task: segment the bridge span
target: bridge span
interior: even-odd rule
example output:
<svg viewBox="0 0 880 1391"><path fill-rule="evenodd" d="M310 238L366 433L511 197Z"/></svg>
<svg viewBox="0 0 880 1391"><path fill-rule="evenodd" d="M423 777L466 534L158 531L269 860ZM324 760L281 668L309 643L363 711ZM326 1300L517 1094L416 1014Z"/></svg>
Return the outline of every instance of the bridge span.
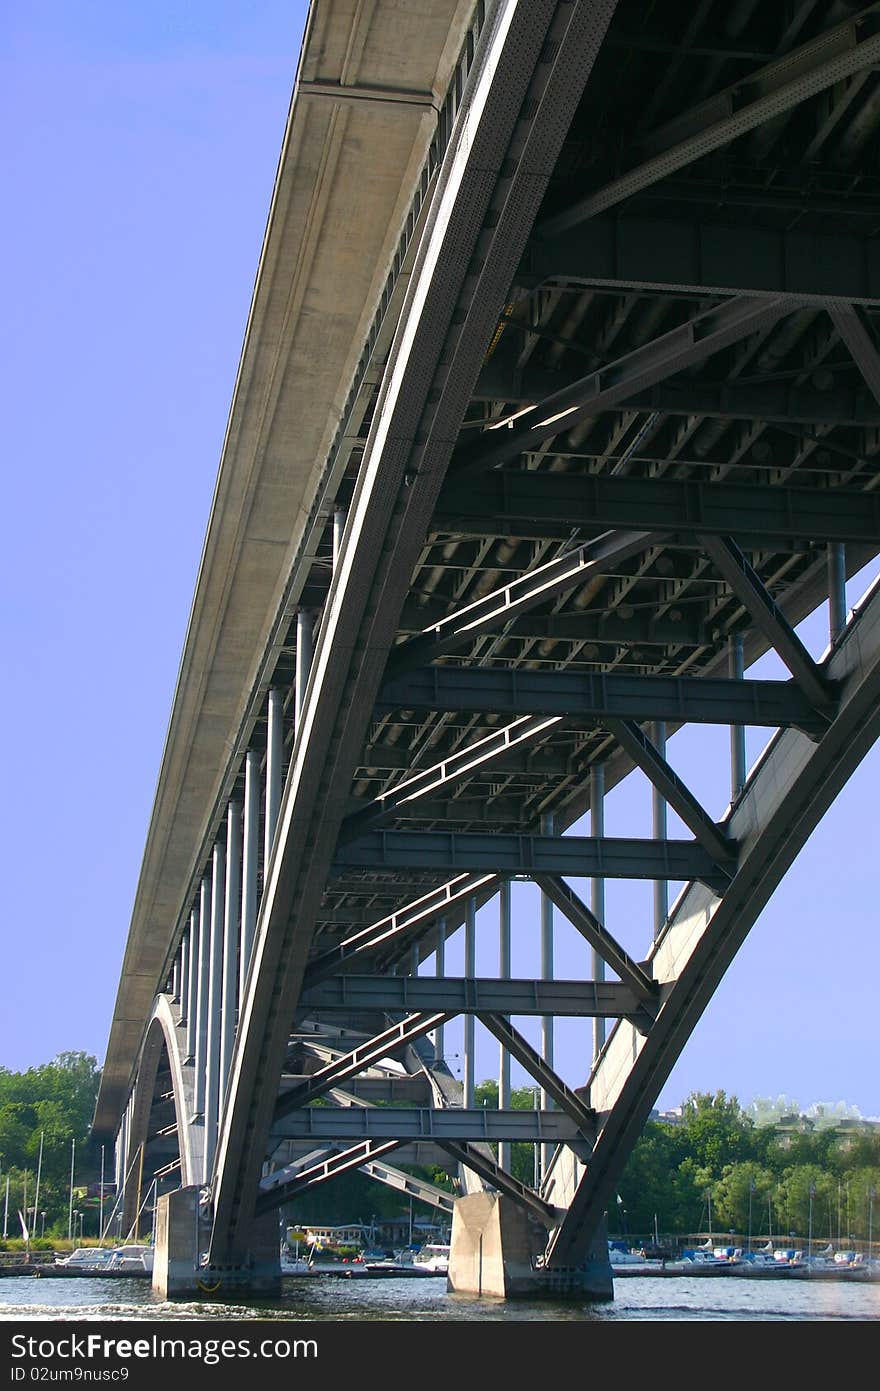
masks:
<svg viewBox="0 0 880 1391"><path fill-rule="evenodd" d="M604 1218L630 1151L690 1033L767 900L880 729L880 601L873 590L850 612L844 586L880 552L880 176L880 4L706 0L689 7L625 0L313 1L308 17L141 869L94 1123L95 1136L113 1138L123 1227L150 1191L158 1195L156 1282L167 1292L277 1284L279 1207L355 1169L452 1214L452 1286L489 1293L612 1296ZM673 767L675 732L699 722L730 728L712 806ZM652 835L606 836L604 797L627 776L652 786ZM604 885L611 878L652 881L653 913L620 929L605 922ZM498 1046L499 1109L474 1106L477 1027ZM591 1019L590 1045L575 1076L556 1063L554 1020ZM554 969L554 914L583 938L583 973L563 980ZM541 970L528 980L512 971L513 932L540 948ZM797 626L820 607L827 611L827 647L810 652ZM511 1109L511 1064L534 1082L538 1109ZM495 971L477 972L477 944L491 902ZM448 1066L443 1032L463 1019L462 1078ZM511 913L521 882L536 885L538 912ZM745 729L766 730L765 752L747 768ZM512 1162L515 1142L536 1148L528 1182ZM778 678L745 675L767 651L779 657ZM463 974L446 973L447 943L461 933ZM445 1171L450 1187L428 1181L425 1165Z"/></svg>

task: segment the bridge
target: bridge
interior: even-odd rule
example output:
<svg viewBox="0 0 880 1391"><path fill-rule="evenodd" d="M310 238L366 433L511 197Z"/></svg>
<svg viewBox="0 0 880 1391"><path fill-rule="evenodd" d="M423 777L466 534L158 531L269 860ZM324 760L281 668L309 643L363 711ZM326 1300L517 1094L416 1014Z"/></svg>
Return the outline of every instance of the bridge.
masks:
<svg viewBox="0 0 880 1391"><path fill-rule="evenodd" d="M880 600L873 590L850 612L845 584L880 552L880 176L880 7L837 0L699 0L689 7L636 0L314 1L307 22L140 873L94 1121L94 1135L114 1141L122 1224L127 1230L150 1189L158 1196L156 1277L162 1291L272 1287L278 1280L278 1210L285 1203L355 1169L432 1205L452 1224L452 1287L489 1293L612 1296L604 1220L628 1156L673 1065L756 918L880 729ZM699 723L730 730L711 805L675 771L675 734ZM652 834L605 835L605 796L626 777L651 785ZM604 921L607 880L651 881L654 909L622 931ZM499 1108L475 1107L477 1031L498 1050ZM556 1059L556 1020L590 1020L575 1075ZM583 971L558 979L553 950L560 922L583 943ZM528 1075L540 1104L533 1112L511 1106L511 1065ZM797 629L817 609L827 613L827 646L811 653ZM512 958L525 938L541 956L533 977L514 974ZM531 1182L513 1173L515 1142L536 1148ZM462 1076L449 1066L445 1039L461 1028ZM764 730L765 750L749 769L745 730ZM751 668L769 652L779 672L758 680ZM450 1187L427 1181L426 1165L446 1171Z"/></svg>

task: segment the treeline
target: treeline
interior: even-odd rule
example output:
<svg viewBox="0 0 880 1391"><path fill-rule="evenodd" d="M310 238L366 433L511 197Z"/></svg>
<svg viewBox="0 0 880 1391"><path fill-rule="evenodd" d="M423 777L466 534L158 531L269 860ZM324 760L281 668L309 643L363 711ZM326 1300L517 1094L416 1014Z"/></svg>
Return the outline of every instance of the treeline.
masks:
<svg viewBox="0 0 880 1391"><path fill-rule="evenodd" d="M880 1132L861 1133L836 1126L783 1134L774 1125L757 1125L733 1096L694 1092L683 1104L680 1124L649 1120L628 1162L608 1214L609 1232L618 1236L648 1236L656 1230L669 1235L707 1231L787 1237L790 1233L838 1242L880 1240L880 1204ZM98 1203L82 1191L99 1178L99 1155L88 1140L101 1074L94 1056L70 1051L41 1066L18 1073L0 1067L0 1219L6 1214L9 1237L21 1236L17 1210L29 1211L31 1234L66 1236L69 1221L71 1156L75 1157L74 1189L78 1208ZM344 1222L401 1215L410 1205L396 1192L354 1173L316 1190L287 1207L290 1220ZM536 1177L535 1145L516 1142L511 1148L514 1176L531 1185ZM486 1080L475 1089L476 1106L498 1107L498 1084ZM536 1106L535 1089L524 1087L512 1091L510 1106L526 1109ZM443 1169L417 1171L437 1185L454 1192L455 1185ZM39 1201L34 1217L37 1170L40 1174ZM97 1215L86 1219L86 1230L96 1227ZM432 1211L416 1202L416 1212Z"/></svg>
<svg viewBox="0 0 880 1391"><path fill-rule="evenodd" d="M784 1135L772 1125L756 1125L735 1099L720 1092L691 1094L683 1104L680 1124L649 1120L629 1159L608 1214L609 1234L622 1237L650 1237L655 1229L669 1236L704 1232L764 1235L787 1239L790 1233L833 1241L880 1239L880 1132L843 1134L838 1126ZM535 1145L517 1143L511 1148L514 1176L529 1184L535 1177ZM498 1106L498 1087L488 1080L475 1089L476 1105ZM513 1090L510 1106L529 1109L536 1104L532 1087Z"/></svg>
<svg viewBox="0 0 880 1391"><path fill-rule="evenodd" d="M67 1235L71 1184L71 1163L74 1159L74 1188L92 1183L98 1178L96 1154L88 1139L96 1102L100 1072L95 1058L82 1052L64 1052L46 1064L19 1073L0 1067L0 1221L10 1237L22 1237L18 1212L26 1213L31 1235Z"/></svg>

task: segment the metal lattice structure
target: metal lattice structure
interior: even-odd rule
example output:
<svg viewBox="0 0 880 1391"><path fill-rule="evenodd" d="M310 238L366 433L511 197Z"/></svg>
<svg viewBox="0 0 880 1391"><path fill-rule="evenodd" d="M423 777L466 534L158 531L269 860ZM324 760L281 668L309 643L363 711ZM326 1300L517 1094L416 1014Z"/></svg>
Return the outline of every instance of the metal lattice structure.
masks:
<svg viewBox="0 0 880 1391"><path fill-rule="evenodd" d="M266 618L258 613L233 712L217 722L222 745L170 869L145 868L142 884L164 898L148 933L136 915L96 1124L121 1135L121 1162L149 1137L153 1169L181 1181L210 1187L210 1262L239 1259L255 1216L354 1167L403 1189L416 1180L385 1163L442 1162L465 1186L490 1185L527 1209L546 1230L545 1269L573 1268L598 1230L625 1161L677 1056L761 908L879 730L880 600L847 617L845 583L880 551L879 178L880 8L817 0L659 5L643 0L447 5L448 86L429 100L398 74L394 90L311 72L309 47L336 18L333 5L313 7L290 122L375 102L419 108L421 163L412 153L394 206L396 246L360 310L356 361L296 508ZM478 977L473 968L475 911L499 893L509 933L510 882L525 879L581 934L594 954L592 980L512 979ZM474 1020L536 1081L545 1105L535 1113L472 1107ZM665 741L693 722L731 726L731 765L718 770L720 816L700 802L670 765ZM565 1080L516 1022L527 1015L595 1018L591 1075ZM636 955L603 922L602 883L611 876L654 880L656 908ZM605 837L602 796L637 768L656 790L653 838ZM461 1087L442 1061L442 1028L462 1015L472 1069ZM506 1162L515 1139L542 1145L547 1159L537 1187L513 1178ZM829 603L829 650L815 659L794 631L803 617ZM246 378L232 410L231 440L246 436L259 403ZM769 648L785 663L786 680L748 680L742 674ZM768 729L766 753L746 777L743 727ZM465 931L465 976L445 977L445 941ZM146 1037L154 1065L140 1101L134 1085ZM260 284L254 310L270 315L281 290ZM448 1212L450 1196L423 1183L418 1194ZM665 807L683 821L689 837L667 836ZM270 222L265 258L284 244L282 225ZM593 879L589 905L566 880ZM161 1014L165 1052L156 1074L156 1027ZM686 884L670 909L667 882Z"/></svg>

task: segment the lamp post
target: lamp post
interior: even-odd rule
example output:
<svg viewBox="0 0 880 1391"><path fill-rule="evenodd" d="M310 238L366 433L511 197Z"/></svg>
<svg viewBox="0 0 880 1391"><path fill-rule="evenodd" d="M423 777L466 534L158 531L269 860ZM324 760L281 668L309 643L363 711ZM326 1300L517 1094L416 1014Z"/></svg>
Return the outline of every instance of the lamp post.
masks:
<svg viewBox="0 0 880 1391"><path fill-rule="evenodd" d="M747 1250L751 1254L752 1234L752 1209L753 1197L755 1190L755 1185L754 1180L750 1178L749 1182L748 1197L748 1235Z"/></svg>
<svg viewBox="0 0 880 1391"><path fill-rule="evenodd" d="M873 1203L876 1196L876 1190L874 1185L869 1185L867 1193L868 1201L868 1261L870 1265L872 1258L872 1237L873 1215Z"/></svg>
<svg viewBox="0 0 880 1391"><path fill-rule="evenodd" d="M813 1202L816 1192L815 1184L810 1183L809 1188L808 1228L808 1260L810 1260L812 1255L812 1237L813 1215Z"/></svg>
<svg viewBox="0 0 880 1391"><path fill-rule="evenodd" d="M43 1209L40 1214L41 1220L41 1233L40 1231L41 1238L44 1237L45 1229L45 1223L46 1213Z"/></svg>

